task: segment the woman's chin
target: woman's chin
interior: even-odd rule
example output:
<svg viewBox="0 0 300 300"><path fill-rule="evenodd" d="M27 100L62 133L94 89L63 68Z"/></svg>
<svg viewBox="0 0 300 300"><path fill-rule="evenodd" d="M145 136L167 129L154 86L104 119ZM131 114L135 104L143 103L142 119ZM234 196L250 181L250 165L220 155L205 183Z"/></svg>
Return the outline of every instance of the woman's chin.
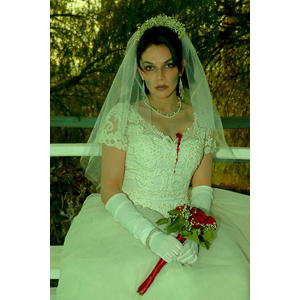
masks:
<svg viewBox="0 0 300 300"><path fill-rule="evenodd" d="M165 99L171 97L173 97L174 94L176 97L176 92L175 90L173 91L168 90L170 89L166 89L161 91L156 90L152 92L150 90L150 97L154 97L160 99Z"/></svg>

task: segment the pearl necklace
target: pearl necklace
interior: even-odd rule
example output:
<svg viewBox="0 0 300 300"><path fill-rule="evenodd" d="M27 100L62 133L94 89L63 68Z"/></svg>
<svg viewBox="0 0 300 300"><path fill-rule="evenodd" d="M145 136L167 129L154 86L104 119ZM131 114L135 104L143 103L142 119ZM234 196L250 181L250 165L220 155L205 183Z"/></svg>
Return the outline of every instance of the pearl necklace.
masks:
<svg viewBox="0 0 300 300"><path fill-rule="evenodd" d="M149 102L148 100L147 102L148 98L146 101L146 97L144 97L144 100L143 98L145 104L151 109L158 114L163 117L170 118L171 118L177 115L181 109L181 101L180 97L176 97L178 98L178 105L177 109L174 113L170 114L166 114L161 112L157 109L152 106Z"/></svg>

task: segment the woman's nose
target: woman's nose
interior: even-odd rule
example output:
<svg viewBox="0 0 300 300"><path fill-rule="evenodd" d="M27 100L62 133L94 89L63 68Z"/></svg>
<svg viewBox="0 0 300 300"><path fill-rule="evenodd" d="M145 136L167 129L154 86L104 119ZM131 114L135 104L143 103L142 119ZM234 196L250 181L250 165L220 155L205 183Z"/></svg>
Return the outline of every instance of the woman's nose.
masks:
<svg viewBox="0 0 300 300"><path fill-rule="evenodd" d="M164 79L165 77L164 72L162 68L158 68L157 75L157 79L160 80Z"/></svg>

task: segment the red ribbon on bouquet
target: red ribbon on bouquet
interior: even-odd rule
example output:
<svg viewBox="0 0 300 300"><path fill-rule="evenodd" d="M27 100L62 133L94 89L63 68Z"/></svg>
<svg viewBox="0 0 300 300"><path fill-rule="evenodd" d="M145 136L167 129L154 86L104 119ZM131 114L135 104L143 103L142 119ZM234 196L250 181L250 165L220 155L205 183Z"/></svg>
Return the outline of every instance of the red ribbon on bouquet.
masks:
<svg viewBox="0 0 300 300"><path fill-rule="evenodd" d="M140 295L144 295L145 294L147 290L153 282L155 278L164 266L166 263L166 261L161 258L158 262L155 267L147 278L140 286L137 291ZM182 244L185 240L187 239L185 238L183 238L180 233L179 235L178 233L177 238Z"/></svg>

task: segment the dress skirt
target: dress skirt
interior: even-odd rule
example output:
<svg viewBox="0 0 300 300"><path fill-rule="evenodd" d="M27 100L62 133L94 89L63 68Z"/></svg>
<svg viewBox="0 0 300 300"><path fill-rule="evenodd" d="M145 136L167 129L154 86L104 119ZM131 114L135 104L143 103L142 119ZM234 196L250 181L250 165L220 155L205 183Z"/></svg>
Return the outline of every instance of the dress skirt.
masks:
<svg viewBox="0 0 300 300"><path fill-rule="evenodd" d="M92 194L85 201L81 211L74 220L66 237L62 254L60 274L57 296L59 300L133 300L137 299L152 300L180 299L239 300L246 300L250 298L250 273L249 269L250 249L250 201L249 196L215 188L213 201L210 214L216 218L218 226L214 239L209 250L200 247L198 261L192 265L182 265L178 260L165 265L156 278L146 293L141 297L137 292L138 288L151 272L160 258L125 229L117 222L113 218L102 203L100 194ZM163 215L148 208L137 206L138 210L146 217L154 223Z"/></svg>

